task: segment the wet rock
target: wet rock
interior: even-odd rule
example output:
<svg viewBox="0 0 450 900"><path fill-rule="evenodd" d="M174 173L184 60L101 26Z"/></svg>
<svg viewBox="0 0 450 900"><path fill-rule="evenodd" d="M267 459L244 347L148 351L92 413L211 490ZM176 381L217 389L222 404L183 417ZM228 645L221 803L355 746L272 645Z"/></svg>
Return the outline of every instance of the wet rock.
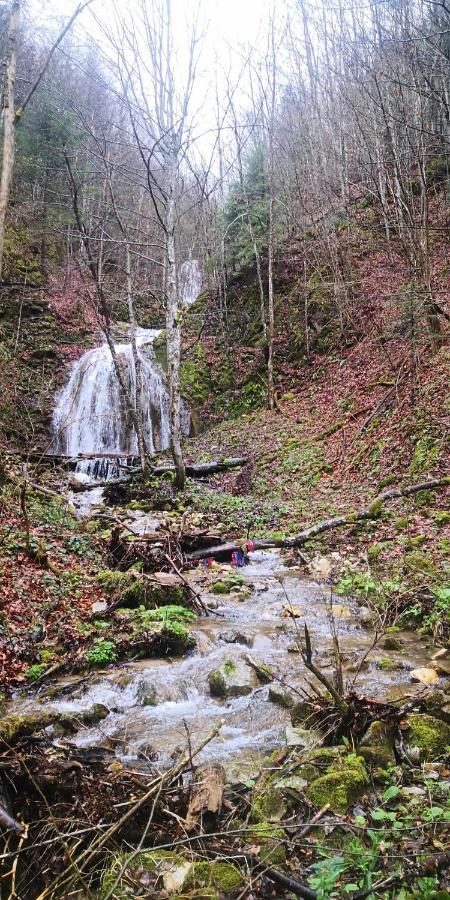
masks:
<svg viewBox="0 0 450 900"><path fill-rule="evenodd" d="M54 724L59 718L60 714L56 711L40 710L26 713L22 716L18 715L9 714L3 717L0 721L0 742L4 742L9 745L13 743L20 738L29 736Z"/></svg>
<svg viewBox="0 0 450 900"><path fill-rule="evenodd" d="M241 632L230 629L230 630L220 633L219 639L225 642L230 644L237 643L246 645L250 645L250 639L246 635Z"/></svg>
<svg viewBox="0 0 450 900"><path fill-rule="evenodd" d="M405 736L405 741L407 753L413 758L418 755L421 760L434 760L435 758L445 754L447 748L450 743L450 725L435 717L427 714L411 714L407 716L407 723L408 727Z"/></svg>
<svg viewBox="0 0 450 900"><path fill-rule="evenodd" d="M377 661L378 668L384 671L394 671L405 668L404 667L403 661L396 660L389 657L382 657Z"/></svg>
<svg viewBox="0 0 450 900"><path fill-rule="evenodd" d="M82 726L92 726L106 718L109 714L109 709L101 703L97 703L88 709L75 712L62 714L59 718L57 725L57 730L61 733L78 731Z"/></svg>
<svg viewBox="0 0 450 900"><path fill-rule="evenodd" d="M378 617L376 613L365 606L361 606L359 611L360 613L360 622L363 627L368 628L372 628L376 622Z"/></svg>
<svg viewBox="0 0 450 900"><path fill-rule="evenodd" d="M274 673L272 668L269 664L261 663L253 657L247 655L244 658L247 664L255 673L258 679L261 683L266 684L272 681L274 677Z"/></svg>
<svg viewBox="0 0 450 900"><path fill-rule="evenodd" d="M148 682L142 682L139 686L137 698L140 706L156 706L158 702L157 697L155 686Z"/></svg>
<svg viewBox="0 0 450 900"><path fill-rule="evenodd" d="M421 706L425 712L436 717L436 718L441 719L448 724L450 724L450 695L439 689L432 688L421 696Z"/></svg>
<svg viewBox="0 0 450 900"><path fill-rule="evenodd" d="M307 796L318 809L328 803L332 812L339 814L345 814L363 794L369 782L368 776L364 761L361 757L355 757L351 759L347 758L341 761L339 766L334 763L334 767L324 775L316 779L309 784L306 790Z"/></svg>
<svg viewBox="0 0 450 900"><path fill-rule="evenodd" d="M298 606L289 602L284 602L282 610L282 615L286 617L296 618L300 618L304 615L304 611Z"/></svg>
<svg viewBox="0 0 450 900"><path fill-rule="evenodd" d="M147 609L152 609L159 606L170 605L187 605L190 597L189 587L185 584L175 575L170 573L160 572L144 578L137 572L131 570L126 572L111 570L105 570L97 574L97 580L107 595L111 597L116 603L120 601L121 607L132 608L143 606Z"/></svg>
<svg viewBox="0 0 450 900"><path fill-rule="evenodd" d="M446 659L450 659L450 652L448 648L444 647L442 647L436 651L432 654L431 659L434 661Z"/></svg>
<svg viewBox="0 0 450 900"><path fill-rule="evenodd" d="M208 677L210 692L212 696L225 698L243 696L249 694L257 685L257 680L256 675L250 667L241 659L235 660L226 660L216 669L211 672Z"/></svg>
<svg viewBox="0 0 450 900"><path fill-rule="evenodd" d="M119 853L115 855L112 862L103 877L99 898L108 896L119 878L118 886L114 889L114 895L123 898L136 897L136 889L132 878L127 877L127 873L143 873L160 878L166 892L170 895L175 893L179 896L200 897L204 900L214 900L220 892L221 896L235 892L242 879L241 873L232 863L217 861L193 862L180 854L172 851L141 851L127 863L127 855Z"/></svg>
<svg viewBox="0 0 450 900"><path fill-rule="evenodd" d="M385 638L381 645L385 650L392 651L402 651L404 647L403 641L390 635Z"/></svg>
<svg viewBox="0 0 450 900"><path fill-rule="evenodd" d="M352 617L352 610L348 607L341 604L333 603L331 608L333 617L337 619L346 619Z"/></svg>
<svg viewBox="0 0 450 900"><path fill-rule="evenodd" d="M295 702L293 695L281 686L272 684L269 689L269 700L275 704L284 708L290 709L294 706Z"/></svg>
<svg viewBox="0 0 450 900"><path fill-rule="evenodd" d="M436 671L439 675L450 676L450 659L440 658L432 661L431 668Z"/></svg>
<svg viewBox="0 0 450 900"><path fill-rule="evenodd" d="M394 733L392 727L387 723L381 720L377 720L371 723L358 748L358 754L370 765L381 768L385 768L390 764L395 763L394 746Z"/></svg>
<svg viewBox="0 0 450 900"><path fill-rule="evenodd" d="M325 556L315 556L310 562L308 567L311 574L314 578L324 579L328 578L331 573L332 567L332 562L330 558Z"/></svg>
<svg viewBox="0 0 450 900"><path fill-rule="evenodd" d="M285 732L287 746L309 750L319 746L323 739L321 734L317 731L299 726L287 726Z"/></svg>
<svg viewBox="0 0 450 900"><path fill-rule="evenodd" d="M435 670L431 668L425 667L419 667L412 670L410 673L411 680L415 682L420 682L426 685L431 685L439 682L439 676Z"/></svg>

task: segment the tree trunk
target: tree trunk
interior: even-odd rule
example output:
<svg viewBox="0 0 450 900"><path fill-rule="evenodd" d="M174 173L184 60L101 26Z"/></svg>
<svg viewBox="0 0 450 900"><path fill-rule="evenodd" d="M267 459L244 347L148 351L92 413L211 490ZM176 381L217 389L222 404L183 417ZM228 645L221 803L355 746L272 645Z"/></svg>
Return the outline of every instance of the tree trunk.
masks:
<svg viewBox="0 0 450 900"><path fill-rule="evenodd" d="M141 359L139 355L136 339L136 319L134 309L132 286L131 267L131 256L128 241L126 241L126 272L127 300L130 329L130 338L135 377L134 394L133 398L135 415L135 426L138 451L144 475L148 470L148 455L146 449L143 427L142 404L142 398L143 388Z"/></svg>
<svg viewBox="0 0 450 900"><path fill-rule="evenodd" d="M166 330L167 357L169 392L169 412L171 447L176 473L176 479L177 487L182 490L185 484L185 468L181 446L181 409L180 386L181 333L177 287L175 241L175 185L177 169L177 161L174 152L169 164L169 191L166 210Z"/></svg>
<svg viewBox="0 0 450 900"><path fill-rule="evenodd" d="M0 278L2 271L6 215L14 165L15 145L15 87L17 56L17 36L20 13L20 0L13 0L10 17L8 43L6 55L2 110L4 128L2 162L0 184Z"/></svg>

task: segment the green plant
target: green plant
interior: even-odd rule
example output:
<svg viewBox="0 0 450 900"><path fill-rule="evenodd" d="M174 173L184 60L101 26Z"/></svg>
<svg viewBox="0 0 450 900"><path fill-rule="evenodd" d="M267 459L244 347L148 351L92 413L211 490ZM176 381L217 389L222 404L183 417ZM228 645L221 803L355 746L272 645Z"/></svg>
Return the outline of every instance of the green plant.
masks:
<svg viewBox="0 0 450 900"><path fill-rule="evenodd" d="M115 643L111 640L95 639L91 648L85 653L85 661L91 666L100 665L116 661L117 657L117 652Z"/></svg>

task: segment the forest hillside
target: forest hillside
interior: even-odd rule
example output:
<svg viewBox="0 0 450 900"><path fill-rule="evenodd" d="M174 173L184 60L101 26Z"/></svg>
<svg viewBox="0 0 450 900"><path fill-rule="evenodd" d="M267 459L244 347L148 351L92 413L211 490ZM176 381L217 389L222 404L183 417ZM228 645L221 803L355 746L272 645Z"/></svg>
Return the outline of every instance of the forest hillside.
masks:
<svg viewBox="0 0 450 900"><path fill-rule="evenodd" d="M450 11L445 0L262 4L257 22L242 16L240 41L230 40L224 16L195 0L89 1L42 11L30 0L0 1L0 54L3 62L0 144L0 785L0 895L21 900L68 897L241 898L443 898L448 896L450 796L449 359L450 285Z"/></svg>

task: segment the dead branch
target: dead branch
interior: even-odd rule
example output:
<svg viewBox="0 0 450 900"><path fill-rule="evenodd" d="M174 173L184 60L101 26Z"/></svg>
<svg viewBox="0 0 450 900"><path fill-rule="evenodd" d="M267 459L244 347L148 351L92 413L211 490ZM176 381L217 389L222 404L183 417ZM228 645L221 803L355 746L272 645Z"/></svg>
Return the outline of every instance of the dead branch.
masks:
<svg viewBox="0 0 450 900"><path fill-rule="evenodd" d="M323 520L301 532L295 537L277 540L270 539L253 542L255 549L263 549L275 547L290 548L302 546L317 535L332 529L355 524L356 522L374 519L379 516L381 507L387 502L414 494L424 490L434 490L450 485L450 477L434 479L401 488L394 489L378 494L366 508L329 519ZM194 560L217 555L230 554L240 548L236 541L196 551L187 555L187 559Z"/></svg>

